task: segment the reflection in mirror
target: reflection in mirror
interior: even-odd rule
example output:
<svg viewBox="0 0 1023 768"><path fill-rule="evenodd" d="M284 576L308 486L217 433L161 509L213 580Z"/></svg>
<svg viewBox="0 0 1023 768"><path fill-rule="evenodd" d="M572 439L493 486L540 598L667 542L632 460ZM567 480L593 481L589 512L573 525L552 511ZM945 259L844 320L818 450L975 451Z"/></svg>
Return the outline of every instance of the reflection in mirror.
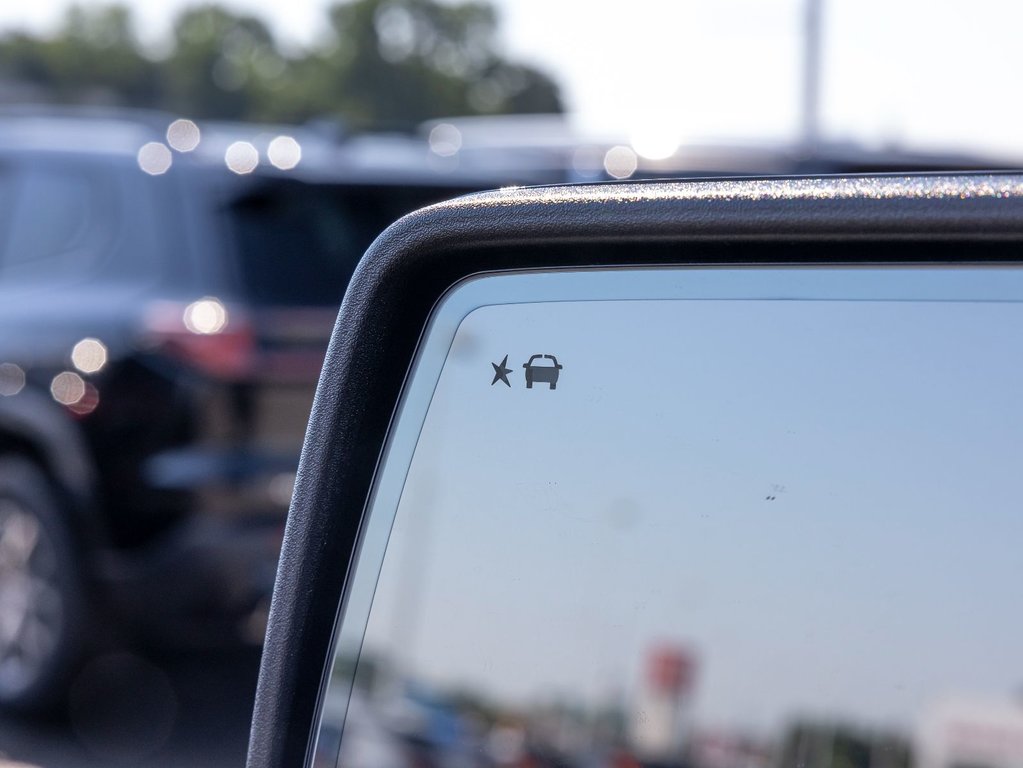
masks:
<svg viewBox="0 0 1023 768"><path fill-rule="evenodd" d="M464 288L477 297L458 308L457 291L436 319L410 383L371 508L325 692L314 764L360 768L496 768L504 766L739 768L1015 768L1023 764L1023 520L1019 482L1023 446L1023 279L1011 269L791 270L641 272L623 300L614 298L615 272L589 278L600 290L573 292L571 275L532 277L566 285L562 301L502 297L500 276Z"/></svg>

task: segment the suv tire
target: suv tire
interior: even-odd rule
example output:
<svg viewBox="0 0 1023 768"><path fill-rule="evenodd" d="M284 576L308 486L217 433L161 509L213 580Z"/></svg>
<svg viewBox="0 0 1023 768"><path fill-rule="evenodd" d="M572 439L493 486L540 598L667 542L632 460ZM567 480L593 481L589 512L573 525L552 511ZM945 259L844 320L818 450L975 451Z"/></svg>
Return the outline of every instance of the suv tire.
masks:
<svg viewBox="0 0 1023 768"><path fill-rule="evenodd" d="M84 593L73 539L59 502L60 495L40 467L29 460L15 456L0 456L0 709L38 713L54 709L63 699L83 647L85 618Z"/></svg>

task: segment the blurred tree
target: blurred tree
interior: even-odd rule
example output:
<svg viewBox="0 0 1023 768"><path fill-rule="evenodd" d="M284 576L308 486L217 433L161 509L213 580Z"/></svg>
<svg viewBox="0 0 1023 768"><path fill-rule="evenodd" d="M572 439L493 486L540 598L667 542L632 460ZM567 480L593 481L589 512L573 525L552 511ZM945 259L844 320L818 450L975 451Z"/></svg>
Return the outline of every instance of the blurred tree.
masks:
<svg viewBox="0 0 1023 768"><path fill-rule="evenodd" d="M0 81L33 86L47 98L60 102L118 103L133 106L156 107L199 118L299 121L331 115L359 128L399 127L446 115L558 112L562 107L557 86L548 76L529 66L509 62L497 52L497 16L492 6L480 0L452 4L438 0L348 0L329 8L329 39L307 50L289 55L282 52L268 27L255 16L237 14L213 3L184 10L174 22L169 51L162 59L147 58L137 41L129 10L121 5L71 6L57 35L45 39L19 33L0 37Z"/></svg>
<svg viewBox="0 0 1023 768"><path fill-rule="evenodd" d="M244 15L236 15L218 5L205 5L185 10L175 21L173 31L173 47L170 54L162 63L163 75L166 90L166 107L174 111L200 117L227 119L251 118L268 80L282 75L287 65L278 50L270 30L256 17Z"/></svg>
<svg viewBox="0 0 1023 768"><path fill-rule="evenodd" d="M125 103L148 107L158 104L160 100L158 65L143 55L135 34L130 11L123 6L111 4L86 7L75 4L69 7L58 33L50 39L39 39L19 32L0 39L0 77L12 82L33 86L60 102Z"/></svg>
<svg viewBox="0 0 1023 768"><path fill-rule="evenodd" d="M532 68L506 62L496 51L497 16L492 6L483 2L443 3L432 0L355 0L333 6L328 12L335 39L334 49L330 53L332 79L322 85L329 90L320 97L348 120L361 125L382 125L411 122L447 115L492 114L515 112L559 112L562 108L557 87L549 77Z"/></svg>

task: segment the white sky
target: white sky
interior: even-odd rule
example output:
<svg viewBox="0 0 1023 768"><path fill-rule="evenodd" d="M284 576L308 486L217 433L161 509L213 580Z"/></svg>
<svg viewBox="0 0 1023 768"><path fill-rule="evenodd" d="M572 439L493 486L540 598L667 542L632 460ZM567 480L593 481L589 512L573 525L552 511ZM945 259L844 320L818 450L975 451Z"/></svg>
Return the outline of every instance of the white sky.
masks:
<svg viewBox="0 0 1023 768"><path fill-rule="evenodd" d="M508 54L549 68L564 86L566 100L583 127L592 130L646 130L668 126L680 139L782 139L794 136L798 123L802 0L633 0L600 6L591 0L495 0L503 15L502 40ZM1023 105L1018 95L1018 35L1023 23L1023 4L992 0L826 0L822 116L826 137L876 144L893 143L934 148L967 148L980 153L1023 155ZM322 27L326 0L232 0L224 4L257 13L269 22L281 39L297 45L314 39ZM38 0L28 3L0 2L0 29L23 27L39 30L51 29L63 12L67 0ZM157 40L186 0L130 0L145 40Z"/></svg>

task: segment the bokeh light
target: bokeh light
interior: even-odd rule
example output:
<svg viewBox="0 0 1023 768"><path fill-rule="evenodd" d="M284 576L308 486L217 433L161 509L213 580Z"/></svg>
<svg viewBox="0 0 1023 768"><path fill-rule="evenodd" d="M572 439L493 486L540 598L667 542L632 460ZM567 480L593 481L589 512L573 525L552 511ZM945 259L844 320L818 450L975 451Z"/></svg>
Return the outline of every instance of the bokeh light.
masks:
<svg viewBox="0 0 1023 768"><path fill-rule="evenodd" d="M301 160L302 154L301 146L297 140L290 136L282 135L274 138L269 144L267 154L270 163L277 168L283 170L290 170L296 167Z"/></svg>
<svg viewBox="0 0 1023 768"><path fill-rule="evenodd" d="M429 136L429 145L432 152L442 157L450 157L458 153L462 146L462 135L457 127L448 123L440 123L431 130Z"/></svg>
<svg viewBox="0 0 1023 768"><path fill-rule="evenodd" d="M630 147L619 145L608 150L604 157L604 168L609 175L616 179L624 179L633 175L638 167L638 159L636 154Z"/></svg>
<svg viewBox="0 0 1023 768"><path fill-rule="evenodd" d="M604 168L603 162L605 153L599 147L591 146L578 147L573 153L572 158L572 166L574 171L581 176L588 178L594 178L598 176L603 172Z"/></svg>
<svg viewBox="0 0 1023 768"><path fill-rule="evenodd" d="M269 484L268 491L272 501L282 507L287 507L290 503L294 488L296 476L294 472L284 472L274 475Z"/></svg>
<svg viewBox="0 0 1023 768"><path fill-rule="evenodd" d="M187 119L177 119L168 126L166 137L170 147L180 152L189 152L193 150L199 145L201 138L201 133L196 123Z"/></svg>
<svg viewBox="0 0 1023 768"><path fill-rule="evenodd" d="M250 173L259 165L259 152L252 143L244 141L237 141L228 146L225 152L225 162L228 168L235 173L242 175Z"/></svg>
<svg viewBox="0 0 1023 768"><path fill-rule="evenodd" d="M100 399L98 390L91 382L85 382L85 390L82 397L77 401L67 406L72 412L80 416L87 415L95 411L99 404Z"/></svg>
<svg viewBox="0 0 1023 768"><path fill-rule="evenodd" d="M146 173L152 175L161 175L167 172L171 167L173 160L171 151L165 144L158 142L149 142L142 146L137 155L137 161L140 168Z"/></svg>
<svg viewBox="0 0 1023 768"><path fill-rule="evenodd" d="M22 368L15 364L11 363L0 364L0 396L12 396L18 394L24 388L26 381L25 373Z"/></svg>
<svg viewBox="0 0 1023 768"><path fill-rule="evenodd" d="M73 346L71 359L76 369L84 373L97 373L107 364L108 354L106 346L96 338L84 338Z"/></svg>
<svg viewBox="0 0 1023 768"><path fill-rule="evenodd" d="M52 379L50 390L53 398L59 403L69 406L73 405L82 400L86 393L86 383L77 373L66 371L58 374Z"/></svg>
<svg viewBox="0 0 1023 768"><path fill-rule="evenodd" d="M664 160L673 156L678 150L681 143L678 132L672 124L666 122L664 123L650 124L632 132L630 142L632 148L639 156L649 160Z"/></svg>
<svg viewBox="0 0 1023 768"><path fill-rule="evenodd" d="M218 299L211 297L207 297L188 304L183 315L183 321L187 329L193 333L204 335L210 335L218 333L226 327L228 320L228 314L226 308Z"/></svg>

